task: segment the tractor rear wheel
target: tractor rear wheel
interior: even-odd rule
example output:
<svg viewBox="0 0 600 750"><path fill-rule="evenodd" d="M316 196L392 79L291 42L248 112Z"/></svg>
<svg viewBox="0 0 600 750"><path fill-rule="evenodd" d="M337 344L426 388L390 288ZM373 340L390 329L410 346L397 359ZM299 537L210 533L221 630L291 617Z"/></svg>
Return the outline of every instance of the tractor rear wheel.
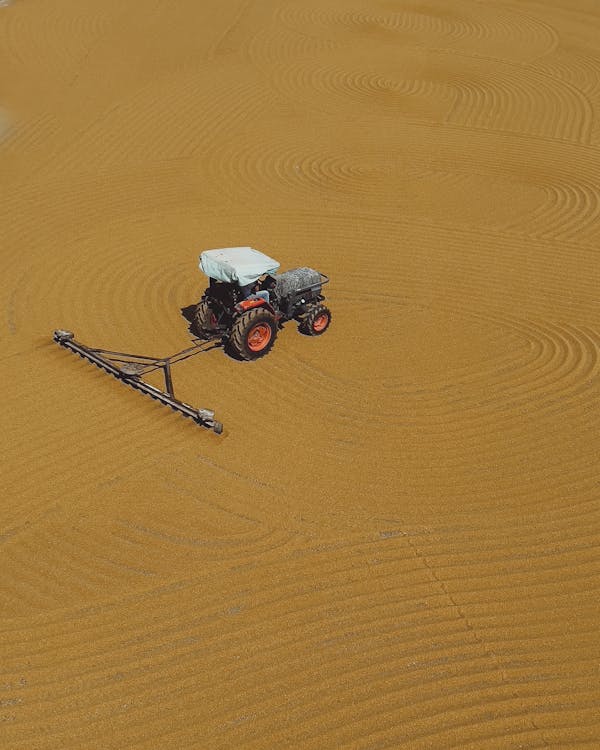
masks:
<svg viewBox="0 0 600 750"><path fill-rule="evenodd" d="M199 302L194 311L192 326L193 333L202 338L208 338L216 332L218 320L214 312L207 301L203 299Z"/></svg>
<svg viewBox="0 0 600 750"><path fill-rule="evenodd" d="M264 308L255 308L247 311L237 318L233 326L229 340L230 347L236 355L245 360L253 360L264 356L271 350L277 335L277 323L273 314Z"/></svg>
<svg viewBox="0 0 600 750"><path fill-rule="evenodd" d="M327 329L331 322L331 312L325 305L317 305L308 311L302 320L299 328L300 332L306 335L315 336L322 335Z"/></svg>

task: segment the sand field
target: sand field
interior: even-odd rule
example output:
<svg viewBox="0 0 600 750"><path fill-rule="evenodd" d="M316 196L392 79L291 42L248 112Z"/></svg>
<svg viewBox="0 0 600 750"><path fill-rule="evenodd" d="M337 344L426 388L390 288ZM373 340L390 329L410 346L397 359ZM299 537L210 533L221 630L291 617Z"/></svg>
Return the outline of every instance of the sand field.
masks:
<svg viewBox="0 0 600 750"><path fill-rule="evenodd" d="M17 0L0 4L0 210L3 409L0 622L0 748L77 748L596 748L600 746L599 689L600 303L600 6L592 0L501 1L451 0L179 0ZM303 338L290 322L265 360L242 364L217 351L186 361L173 372L177 391L186 401L215 409L226 430L217 437L124 386L51 342L54 328L70 328L84 343L164 356L190 345L183 309L196 302L205 285L196 257L205 248L248 244L267 252L288 268L309 265L328 274L333 326L323 337Z"/></svg>

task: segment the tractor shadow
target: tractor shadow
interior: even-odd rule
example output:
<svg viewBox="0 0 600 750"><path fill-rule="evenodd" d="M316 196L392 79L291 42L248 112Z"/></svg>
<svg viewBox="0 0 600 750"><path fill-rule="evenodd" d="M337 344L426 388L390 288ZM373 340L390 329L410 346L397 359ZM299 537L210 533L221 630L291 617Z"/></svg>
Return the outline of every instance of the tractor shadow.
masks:
<svg viewBox="0 0 600 750"><path fill-rule="evenodd" d="M196 305L192 304L181 308L181 313L183 317L189 324L190 328L193 321L193 317Z"/></svg>

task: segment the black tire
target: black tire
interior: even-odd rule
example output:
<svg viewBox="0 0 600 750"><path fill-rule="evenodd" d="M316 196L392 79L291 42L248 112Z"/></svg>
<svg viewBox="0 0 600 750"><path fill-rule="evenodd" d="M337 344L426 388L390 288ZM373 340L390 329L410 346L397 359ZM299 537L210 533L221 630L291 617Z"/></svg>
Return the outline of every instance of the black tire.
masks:
<svg viewBox="0 0 600 750"><path fill-rule="evenodd" d="M277 335L277 323L273 314L264 308L256 308L247 311L237 318L232 328L229 340L229 344L233 353L244 360L254 360L264 356L271 350Z"/></svg>
<svg viewBox="0 0 600 750"><path fill-rule="evenodd" d="M323 334L329 328L331 321L331 311L324 305L317 305L308 311L302 320L299 327L300 332L306 335L313 336L318 336Z"/></svg>
<svg viewBox="0 0 600 750"><path fill-rule="evenodd" d="M193 333L200 337L206 338L216 334L216 324L217 322L215 314L207 301L203 299L199 302L194 311L193 317L192 328Z"/></svg>

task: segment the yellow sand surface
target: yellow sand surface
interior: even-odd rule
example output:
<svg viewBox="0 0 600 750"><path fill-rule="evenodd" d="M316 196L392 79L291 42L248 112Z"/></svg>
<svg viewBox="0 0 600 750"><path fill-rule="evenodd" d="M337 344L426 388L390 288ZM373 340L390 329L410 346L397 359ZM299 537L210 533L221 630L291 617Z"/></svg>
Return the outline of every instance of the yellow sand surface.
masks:
<svg viewBox="0 0 600 750"><path fill-rule="evenodd" d="M599 748L600 308L600 6L596 0L16 0L0 3L0 183L2 434L0 529L0 748L124 748ZM280 259L283 269L306 265L330 275L331 328L323 337L302 337L289 322L265 360L242 364L218 350L182 362L173 372L177 393L191 404L215 409L226 429L220 438L150 400L52 343L52 330L65 327L93 346L165 356L191 345L183 309L198 301L206 281L196 265L201 249L248 244Z"/></svg>

